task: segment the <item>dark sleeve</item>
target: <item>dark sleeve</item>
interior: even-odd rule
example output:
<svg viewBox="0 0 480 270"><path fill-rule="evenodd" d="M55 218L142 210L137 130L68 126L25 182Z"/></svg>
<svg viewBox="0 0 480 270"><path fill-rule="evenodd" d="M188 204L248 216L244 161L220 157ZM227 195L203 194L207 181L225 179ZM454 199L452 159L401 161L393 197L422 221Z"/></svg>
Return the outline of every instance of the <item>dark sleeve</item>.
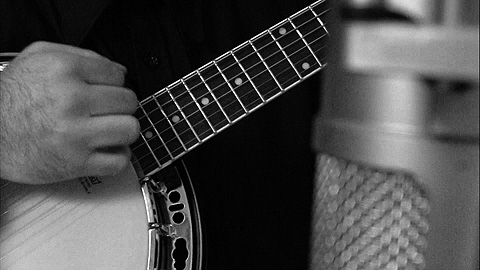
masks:
<svg viewBox="0 0 480 270"><path fill-rule="evenodd" d="M48 1L34 0L2 0L0 3L0 52L17 52L21 50L32 42L42 40L46 41L59 42L61 41L60 35L56 21L55 13Z"/></svg>

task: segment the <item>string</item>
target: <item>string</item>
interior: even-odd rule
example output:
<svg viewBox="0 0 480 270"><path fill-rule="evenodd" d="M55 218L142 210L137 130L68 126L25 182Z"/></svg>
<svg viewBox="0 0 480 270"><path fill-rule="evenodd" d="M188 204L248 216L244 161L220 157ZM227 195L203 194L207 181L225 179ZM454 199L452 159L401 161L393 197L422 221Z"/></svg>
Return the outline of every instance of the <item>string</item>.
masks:
<svg viewBox="0 0 480 270"><path fill-rule="evenodd" d="M152 164L148 165L149 166L144 169L147 169L153 166L153 167L157 167L157 166L161 168L166 166L175 160L179 158L192 149L200 144L201 143L195 140L197 139L193 139L187 142L189 142L195 141L196 144L192 147L183 151L182 148L178 148L173 151L174 152L182 149L182 153L178 155L171 158L170 159L169 155L164 156L158 160L162 160L162 158L168 158L169 160L160 165L156 164ZM139 160L139 161L143 159L148 157L148 153L137 160ZM264 104L259 104L258 106L253 109L255 109L259 107ZM151 151L153 151L157 150L164 145L162 145L154 150ZM323 48L319 49L314 52L317 52L323 49ZM322 68L323 66L319 66L318 70ZM236 119L232 124L236 122L238 121L235 121L240 119ZM290 89L290 85L286 90ZM312 74L316 71L314 71L309 74ZM228 125L223 127L225 128L229 126ZM300 64L301 61L296 62ZM300 60L306 59L306 57L302 59ZM173 141L171 140L166 143ZM165 148L167 147L165 144ZM270 101L269 99L267 102ZM219 111L215 112L218 113ZM321 59L324 60L324 58ZM283 92L278 92L281 93ZM179 138L174 138L177 139Z"/></svg>
<svg viewBox="0 0 480 270"><path fill-rule="evenodd" d="M224 106L225 107L227 107L232 104L232 103L237 101L238 99ZM290 55L293 55L298 52L300 51L298 50L294 52ZM310 35L313 32L318 30L319 29L315 29L315 30L309 33ZM223 86L227 83L223 83L218 87ZM319 40L317 39L313 42L309 43L311 44ZM192 114L189 115L185 117L188 118L188 116L191 116ZM320 39L324 37L325 36L323 36L318 39ZM188 104L187 105L194 103L192 102ZM188 119L185 119L185 121L188 121ZM203 133L199 134L201 135L205 134ZM199 124L195 124L194 126L198 125ZM183 134L184 134L184 132L180 133ZM275 66L275 64L271 66ZM266 82L270 81L272 80L269 80ZM220 99L222 96L218 98ZM142 130L142 132L144 131L146 130ZM304 49L303 47L301 50ZM230 91L229 93L226 94L230 94ZM250 92L251 93L246 93L248 94L252 93ZM237 73L236 77L238 75ZM243 94L242 98L244 96ZM182 121L184 121L183 118ZM241 74L243 73L238 73ZM174 127L173 125L172 128ZM135 147L134 150L136 149ZM276 64L278 64L277 62ZM194 88L193 86L192 88ZM213 90L215 90L214 88ZM196 113L195 111L194 113ZM197 135L199 135L198 133ZM258 98L257 99L258 101Z"/></svg>
<svg viewBox="0 0 480 270"><path fill-rule="evenodd" d="M261 50L270 45L274 44L282 38L293 32L295 32L300 28L306 24L320 18L320 16L327 12L327 10L318 15L315 14L313 18L306 21L300 25L293 27L292 31L287 32L277 39L273 39L273 41L266 44L252 53L245 56L244 58L240 59L235 63L222 69L226 70L229 68L234 67L237 63L240 64L240 61L244 60L249 57L253 55L258 55L257 52ZM163 89L155 94L151 97L146 99L149 101L155 99L160 95L166 92L170 92L170 90L167 86L167 88ZM320 23L320 27L308 33L305 37L311 34L321 28L325 29L326 23ZM210 90L212 93L219 88L228 84L228 81L219 85L215 88ZM188 88L192 90L199 86L205 85L200 83L194 86ZM302 40L301 36L300 39L298 39L293 42L285 47L284 49L286 49L290 46L297 41ZM263 63L261 63L254 65L244 71L249 71L258 65L260 65ZM216 74L208 78L204 78L204 81L208 81L218 74ZM185 78L189 77L189 76L194 74L196 72L192 72L184 77ZM185 107L194 103L196 101L185 104L184 107ZM273 54L264 59L265 61L269 58L275 54ZM139 104L142 105L142 103L146 103L146 101L143 101ZM237 76L244 73L239 73L234 76ZM207 95L203 95L198 98L199 99ZM141 116L140 119L146 117L148 116ZM288 22L288 20L285 20L281 22ZM247 43L243 43L239 47L244 45ZM304 10L308 10L308 7L304 9ZM267 33L265 31L260 34ZM299 51L295 51L292 55L297 52ZM219 99L224 96L222 96L217 98ZM301 10L297 15L302 12ZM141 132L148 130L146 129ZM178 82L177 80L174 84Z"/></svg>
<svg viewBox="0 0 480 270"><path fill-rule="evenodd" d="M296 32L300 28L313 20L318 19L320 15L324 14L326 11L319 15L316 15L311 19L308 20L299 26L295 26L291 31L284 34L279 38L274 40L268 43L253 53L249 54L235 63L224 68L223 69L225 70L234 66L242 60L244 60L249 57L257 54L257 52L266 47L275 43L292 32ZM212 93L216 90L226 85L229 81L219 84L216 88L210 90ZM309 35L321 28L325 28L326 24L320 23L321 27L314 30L309 33L305 36ZM164 91L160 91L156 93L158 94L153 95L152 99L166 92ZM201 83L189 88L192 90L201 85L204 85ZM261 65L262 63L254 65L245 71L250 70L258 65ZM217 74L203 80L207 81L217 75ZM185 104L184 107L185 107L194 103L196 101ZM272 54L263 60L267 60L275 54ZM293 41L291 44L287 45L284 49L286 49L294 43ZM301 40L302 38L295 40L295 42ZM184 77L185 78L193 74L192 73ZM169 92L168 86L165 91ZM141 116L140 119L146 117L148 116ZM237 76L243 73L239 73L234 76ZM198 98L204 97L207 95L203 95ZM299 51L295 51L292 55L297 52ZM224 96L216 98L219 99ZM142 132L147 130L145 128ZM289 22L286 19L285 22ZM262 34L266 32L265 30ZM240 45L240 46L244 45L245 44ZM149 99L150 102L150 98Z"/></svg>
<svg viewBox="0 0 480 270"><path fill-rule="evenodd" d="M261 48L241 59L242 60L252 55L258 54L258 51L265 47L270 45L276 42L288 34L298 30L299 28L312 21L318 19L321 14L317 16L314 12L315 16L313 18L308 20L302 24L298 26L293 25L293 23L290 23L293 27L292 31L290 31L284 34L277 39L276 40L274 36L273 38L273 42L270 42ZM325 25L327 25L320 21L320 26L322 27L317 28L303 36L299 36L301 38L294 41L296 42L303 39L323 27L325 30ZM213 94L213 91L218 88L224 86L229 83L228 79L227 81L219 85L217 88L213 89L203 96L207 95L211 93ZM198 134L194 131L192 131L196 134L201 136L207 132L215 132L215 130L212 131L209 127L209 129L205 131L202 133ZM326 35L324 35L309 43L308 42L307 46L312 44L323 38ZM231 105L238 100L234 100L231 102L222 107L226 108ZM270 82L272 81L271 77L270 79L266 81L260 85L256 86L259 88L266 83ZM224 69L226 69L234 66L241 63L238 61L233 64ZM302 61L298 61L295 63L300 63L305 59L311 56L312 55L308 55L302 59L299 59ZM265 70L250 79L251 82L253 78L262 74L266 71L268 71L269 70ZM176 137L171 140L170 140L164 143L167 144L173 140L174 139L182 140L180 139L182 138ZM279 63L285 60L283 59L278 62L270 66L272 67L269 68L272 68ZM301 50L305 49L301 47L301 49L294 52L289 55L293 55L295 54ZM250 69L251 69L259 64L261 65L265 62L263 60L262 62L252 66ZM185 143L187 143L188 144L194 140L197 142L199 141L195 138ZM138 146L131 150L135 150L144 145L146 142L141 145ZM194 126L196 126L202 122L207 121L209 120L202 120L201 122L193 125ZM257 108L263 104L260 104L251 109L253 110ZM294 76L288 79L290 80L295 77L299 77L295 73ZM181 120L181 122L185 121L188 121L188 116L186 118ZM198 86L203 84L199 84L197 85L189 88L193 89ZM293 42L284 48L283 47L284 50L288 48L288 46L292 45L294 42ZM188 130L178 134L181 135L186 133L184 132L190 131L192 130ZM324 47L320 48L314 52L317 52L323 49ZM210 116L212 116L220 112L218 111L217 111ZM240 73L234 76L234 77L240 75L244 73ZM261 93L260 93L255 89L257 94L261 95ZM246 94L250 94L253 92L249 92L242 96L242 97L246 95ZM171 126L174 128L174 125L176 125L180 123L180 122L179 122ZM140 160L147 156L146 155L142 157L141 156ZM278 74L281 74L287 70L283 70L283 71ZM191 104L197 102L195 101L188 103ZM277 53L276 51L275 53L269 56L270 57ZM274 92L272 91L269 92L265 94L268 94ZM296 68L294 67L290 67L289 65L288 69L292 68ZM175 151L180 149L182 148L180 148L173 150ZM157 149L151 149L154 151L159 148L155 148ZM205 79L207 80L213 77L212 75L212 77ZM148 116L141 116L144 117L148 118ZM287 20L286 20L281 23L286 22L287 22ZM321 13L323 14L327 11L323 12ZM317 64L321 65L321 62ZM230 95L230 92L226 93ZM257 99L254 101L258 101L258 97ZM165 145L165 148L167 148L167 145ZM266 31L262 33L262 34L267 32ZM308 74L315 72L313 71ZM265 61L268 57L264 59ZM154 139L152 138L147 138L150 139ZM307 6L307 8L305 10L309 8ZM292 17L295 16L294 14ZM213 75L216 76L217 74ZM241 102L240 100L237 101ZM190 116L193 114L188 115ZM144 129L142 132L145 131ZM299 78L302 79L302 77ZM244 44L240 45L241 46ZM220 96L219 99L221 98ZM263 103L265 102L260 102ZM189 104L185 105L186 106ZM189 149L184 149L187 150Z"/></svg>
<svg viewBox="0 0 480 270"><path fill-rule="evenodd" d="M177 148L172 151L173 152L180 150L182 151L182 153L178 155L173 157L170 159L168 154L159 159L162 160L162 158L168 158L169 160L160 166L163 167L169 164L173 161L179 158L184 154L192 149L200 143L195 138L191 140L186 143L195 141L196 144L192 147L183 151L182 147L178 148ZM148 157L148 153L137 160L139 160L139 161L143 159ZM148 168L149 168L153 166L156 166L156 164L152 164L147 167ZM253 109L255 109L259 107L264 104L259 104L258 106ZM161 146L151 151L159 150L158 149L164 145ZM314 52L317 52L323 49L323 48L319 49ZM231 124L237 122L238 118ZM167 144L172 141L172 140L168 141L167 140ZM319 69L322 69L320 68L324 66L319 66L318 70ZM316 71L313 71L309 74L312 74ZM300 60L303 60L307 58L307 57L304 58ZM299 63L302 61L299 61L295 63ZM290 86L286 89L288 90L291 86ZM219 114L219 111L215 112ZM224 126L224 128L225 128L229 126ZM282 93L281 91L277 94ZM183 132L179 135L184 134ZM173 139L177 139L179 138L175 138ZM165 148L167 147L165 144ZM267 102L270 101L269 99Z"/></svg>
<svg viewBox="0 0 480 270"><path fill-rule="evenodd" d="M323 35L307 45L313 44L314 43L323 38L326 35ZM306 35L304 35L305 37L318 30L320 28L317 28L315 29ZM176 137L171 140L167 141L166 144L167 144L173 140L174 139L182 140L180 139L182 138ZM232 103L238 101L236 100L233 101L223 107L227 107L230 105L232 105ZM298 50L294 52L290 55L293 55L298 52L300 51ZM307 56L300 60L302 60L307 59L305 58L312 56L310 55ZM324 47L321 48L315 51L316 52L317 52L324 48ZM272 68L277 64L280 62L278 62L271 66ZM182 148L176 148L178 149L174 149L175 152L180 149ZM186 131L185 131L181 133L180 134L180 135L185 134ZM193 141L194 140L191 140L185 143L189 144L188 143ZM220 111L216 111L212 116L219 112ZM313 20L314 19L315 19L319 16L314 16ZM143 145L141 145L133 149L134 150L141 146ZM266 83L270 81L272 80L270 79L265 82ZM326 24L321 24L322 27L326 26L324 25ZM253 108L254 109L261 105L261 104ZM294 28L295 32L297 29L295 26ZM203 135L206 131L202 133L199 135ZM280 74L286 71L287 70L285 70L280 73ZM139 159L142 159L146 156L144 156ZM225 85L225 83L224 83L219 86L224 85ZM195 126L199 124L200 123L193 125ZM296 62L298 63L302 62L300 61ZM165 148L167 148L167 145L165 145ZM184 120L187 121L188 121L188 119ZM207 131L210 132L210 129ZM152 139L154 138L150 138L148 139ZM269 43L272 44L273 42ZM296 73L295 76L293 77L296 77ZM265 45L268 46L268 45L269 44ZM283 61L283 60L284 59L280 60ZM260 84L259 88L261 86ZM174 128L173 125L172 128ZM154 152L155 150L155 149L153 150ZM284 36L287 34L283 35ZM305 48L300 48L303 49ZM196 86L192 87L193 88ZM226 93L229 94L231 93ZM190 131L192 130L187 130ZM187 150L189 149L184 149ZM311 21L310 19L309 21ZM320 62L319 64L321 64ZM289 79L291 79L290 77ZM269 93L271 93L270 91ZM159 148L155 148L157 149Z"/></svg>
<svg viewBox="0 0 480 270"><path fill-rule="evenodd" d="M272 40L273 42L268 43L262 47L256 50L259 51L268 46L273 44L282 38L293 32L294 32L306 24L313 20L317 19L327 11L322 12L322 14L316 15L311 19L308 20L302 24L293 28L293 30L284 34L280 38ZM237 62L222 69L225 70L234 66L242 60L244 60L249 57L258 53L254 52L241 59ZM147 98L150 102L150 99L154 99L165 92L164 89L153 95L151 98ZM325 28L326 24L321 23L319 28L314 30L306 35L307 36L311 34L320 28ZM215 88L210 92L212 92L225 85L229 82L224 82ZM192 90L196 87L202 85L204 85L201 83L189 88ZM217 75L216 73L215 75L203 80L207 81ZM292 42L292 43L285 47L284 50L295 43L296 42ZM257 66L255 65L245 71L248 71ZM183 78L186 78L191 75L196 72L193 72L188 75ZM192 104L191 102L187 104L183 106L186 106ZM263 60L265 60L274 55L271 55ZM165 91L169 92L168 86ZM295 40L297 41L302 40L302 38ZM281 22L288 22L288 20L285 20ZM241 73L237 73L236 75L243 74ZM267 32L265 30L262 34ZM238 47L246 44L244 43ZM145 115L140 118L146 117ZM309 10L306 7L305 10ZM141 102L142 104L147 102ZM295 51L292 55L296 53ZM178 82L177 80L174 84ZM199 97L204 97L204 95ZM263 63L259 63L260 65ZM144 131L146 130L142 130L142 132Z"/></svg>
<svg viewBox="0 0 480 270"><path fill-rule="evenodd" d="M231 80L229 82L227 79L227 81L221 84L217 87L211 90L213 91L210 92L212 92L219 88L228 84ZM253 81L251 80L253 79L262 74L263 73L260 73L255 76L251 77L249 81ZM195 103L195 101L182 105L185 107L187 106ZM301 49L294 52L290 55L293 55L301 50L302 50L305 48L301 48ZM211 93L209 92L207 94L203 95L198 98L199 99L202 97L204 97L209 94ZM203 84L199 84L190 88L193 89L197 86L201 85ZM139 118L141 119L144 118L148 118L148 116L143 116ZM311 43L313 43L324 37L323 35L322 37L321 37L313 42ZM240 75L245 73L239 73L234 76L234 77ZM224 95L219 97L217 98L219 99L226 96ZM261 63L260 63L253 66L252 67L263 64ZM149 128L142 130L142 133L147 130ZM187 119L190 116L192 116L192 114L188 115L187 114ZM318 29L315 30L309 33L310 34ZM172 103L175 103L172 98ZM231 67L235 65L232 65L228 67ZM275 64L271 66L275 66ZM279 62L275 63L278 64ZM236 88L232 89L235 90ZM226 94L230 94L230 91L229 93ZM170 100L169 102L166 103L170 103ZM249 69L248 69L246 70L251 70Z"/></svg>
<svg viewBox="0 0 480 270"><path fill-rule="evenodd" d="M207 93L203 95L198 97L197 99L204 97L213 92L221 87L223 87L229 83L228 79L226 82L222 83L215 88L212 89ZM202 86L204 85L201 83L189 88L191 88L186 90L190 92L196 88L194 87ZM259 65L262 65L262 63L259 63L254 65L250 68L244 71L248 71ZM193 101L182 106L185 107L195 103L197 101ZM234 66L238 63L239 65L239 61L231 65L224 69L227 69ZM255 55L255 53L252 53L241 59L240 61L252 55ZM251 78L250 77L250 81L258 76L262 74L262 72ZM318 30L317 28L306 35L304 36L307 36ZM237 74L233 77L244 74L247 72L242 72ZM294 52L290 55L293 55L298 52L300 51L298 50ZM144 118L148 118L148 116L141 116L140 119ZM224 94L223 96L217 97L217 99L219 99L225 96ZM293 44L289 44L289 45L285 47L285 49L292 45ZM148 128L141 131L143 134L143 132L148 130ZM267 60L268 58L273 56L273 54L268 57L264 59ZM268 44L272 44L275 42L268 43L266 46L270 45ZM213 76L206 79L207 80L213 78ZM162 94L166 93L162 91L161 91L161 95ZM172 98L172 103L175 103ZM274 68L275 64L271 66ZM265 47L264 45L264 47L260 48L260 50ZM288 33L292 33L294 31L292 31ZM325 36L323 36L319 38L323 38ZM295 40L298 41L302 39L300 39ZM186 117L193 115L191 114ZM284 36L288 34L287 32ZM167 105L170 101L166 103ZM157 94L157 96L160 95L160 94ZM321 26L325 26L325 24ZM229 93L226 94L230 94L230 91ZM168 88L167 91L169 90Z"/></svg>
<svg viewBox="0 0 480 270"><path fill-rule="evenodd" d="M277 39L273 38L273 42L269 42L262 47L257 49L257 52L264 48L275 43L284 37L293 32L295 32L300 28L310 22L314 21L319 18L321 27L314 30L306 35L307 36L320 28L324 28L326 30L325 26L328 25L320 20L320 16L324 14L330 10L326 10L316 15L314 10L308 9L324 2L326 2L321 0L305 8L293 15L279 23L287 22L294 17L298 15L303 15L307 11L311 11L314 15L314 17L302 23L301 25L295 26L291 23L293 27L292 31L286 33L281 36ZM167 87L154 94L153 97L158 96L164 92L163 90L169 91L168 87ZM254 52L247 55L243 58L238 61L244 60L249 57L258 53ZM230 51L234 51L237 48L249 43L248 41L243 43L236 48ZM233 64L222 69L226 70L229 68L234 66L236 63ZM182 78L186 78L195 73L194 71ZM189 88L192 89L203 84L201 83ZM212 79L215 75L205 79L205 81ZM258 34L260 35L268 32L268 30ZM284 48L287 48L295 42L293 42ZM295 40L302 40L302 38ZM272 55L265 59L265 60L272 56ZM255 36L252 40L256 38ZM218 86L225 85L222 84ZM140 104L144 102L143 100ZM149 100L150 98L145 99ZM253 67L257 65L251 66Z"/></svg>
<svg viewBox="0 0 480 270"><path fill-rule="evenodd" d="M307 58L311 56L306 56L308 57L305 57L294 63L300 63ZM139 161L148 156L148 154L147 154L138 159ZM173 157L172 161L173 160L178 158L182 155L177 155L179 156ZM317 52L325 48L323 47L314 51ZM181 149L182 148L173 149L175 150L171 152L174 152ZM290 77L293 78L297 76L298 75L294 74L295 76ZM173 141L171 140L169 141L165 142L167 143ZM322 67L324 66L319 66L319 70ZM191 140L186 143L191 142L194 140ZM229 105L225 105L227 106L231 105L232 103L229 104ZM315 71L313 71L309 74L311 74ZM260 106L261 104L256 107L256 108ZM180 135L183 134L185 133L180 133ZM187 151L189 150L191 149L187 149ZM218 112L219 111L215 112L218 113ZM152 150L155 151L155 149ZM319 39L315 40L316 41ZM174 138L177 139L179 138ZM281 93L280 91L279 93ZM158 149L157 147L156 149ZM184 154L183 152L182 154Z"/></svg>

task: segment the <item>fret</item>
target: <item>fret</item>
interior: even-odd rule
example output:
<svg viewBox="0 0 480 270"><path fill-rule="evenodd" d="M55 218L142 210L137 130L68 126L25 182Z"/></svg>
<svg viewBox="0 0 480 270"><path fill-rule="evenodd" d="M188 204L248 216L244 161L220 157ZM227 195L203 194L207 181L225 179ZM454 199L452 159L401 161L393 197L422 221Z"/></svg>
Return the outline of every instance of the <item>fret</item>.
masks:
<svg viewBox="0 0 480 270"><path fill-rule="evenodd" d="M249 111L247 110L237 94L234 90L232 86L227 78L223 72L218 65L218 61L220 61L220 59L216 59L218 60L214 61L214 64L222 78L224 79L225 83L231 91L240 105L243 111L244 112L239 111L235 111L236 114L245 114ZM226 89L223 84L220 86L225 88L223 89ZM241 78L236 78L239 80L241 80ZM236 119L231 119L234 120Z"/></svg>
<svg viewBox="0 0 480 270"><path fill-rule="evenodd" d="M252 40L249 40L249 43L254 50L255 53L259 58L261 62L266 68L266 69L270 74L275 82L279 87L280 92L284 90L285 89L278 80L270 68L267 64L265 60L265 57L259 52L258 48L254 45ZM264 34L263 32L262 34Z"/></svg>
<svg viewBox="0 0 480 270"><path fill-rule="evenodd" d="M195 143L191 143L192 138L196 138L191 130L188 125L183 119L175 103L169 93L168 94L168 87L166 90L158 94L153 97L157 103L161 111L164 115L167 122L172 128L173 133L169 133L170 129L165 131L160 130L160 135L165 139L167 146L169 146L172 153L183 150L190 149L188 148ZM170 148L170 142L174 142ZM180 148L178 146L177 140L180 144Z"/></svg>
<svg viewBox="0 0 480 270"><path fill-rule="evenodd" d="M239 68L240 68L247 79L250 85L252 86L256 93L259 99L258 103L265 103L265 100L258 89L253 82L252 78L249 75L245 69L240 62L240 61L233 52L234 51L230 51L230 54L234 59ZM253 104L251 105L253 106L257 106L257 104ZM253 103L256 101L258 99L254 99ZM255 94L250 94L253 95Z"/></svg>
<svg viewBox="0 0 480 270"><path fill-rule="evenodd" d="M324 25L325 19L321 19L320 17L321 17L325 18L326 14L330 11L330 1L319 1L309 6L309 8L317 17L319 22L323 25Z"/></svg>
<svg viewBox="0 0 480 270"><path fill-rule="evenodd" d="M185 97L185 104L181 105L184 109L185 113L189 116L186 116L194 123L194 128L202 141L211 135L215 133L215 129L205 113L202 109L201 106L183 79L180 79L181 82L187 90L188 96L189 97Z"/></svg>
<svg viewBox="0 0 480 270"><path fill-rule="evenodd" d="M185 85L189 88L191 93L201 108L201 109L211 124L214 130L212 131L216 132L226 126L227 126L229 122L216 100L214 98L199 74L193 74L188 77L184 79Z"/></svg>
<svg viewBox="0 0 480 270"><path fill-rule="evenodd" d="M169 104L164 101L165 97L168 97L168 93L162 91L151 97L145 103L141 104L144 110L148 120L151 122L155 132L158 137L163 141L171 156L175 157L182 153L182 152L185 147L179 138L177 132L168 118L167 113L165 113L164 108L171 112L175 110L173 104ZM156 99L160 98L160 103L158 100ZM163 105L159 104L163 103Z"/></svg>
<svg viewBox="0 0 480 270"><path fill-rule="evenodd" d="M321 65L324 65L323 61L326 56L326 50L324 49L328 40L328 33L325 27L322 22L318 20L316 15L309 10L291 19L291 22L296 26L298 31L302 36L311 49L315 54L317 58L321 63Z"/></svg>
<svg viewBox="0 0 480 270"><path fill-rule="evenodd" d="M255 89L251 82L249 77L242 68L239 64L235 58L232 53L230 53L217 61L217 67L224 72L222 72L224 78L228 83L230 87L237 97L241 102L246 113L258 106L262 101L260 94Z"/></svg>
<svg viewBox="0 0 480 270"><path fill-rule="evenodd" d="M140 109L142 113L142 116L138 118L140 123L141 131L142 135L149 140L155 137L159 137L159 138L166 149L166 140L160 136L159 129L164 133L168 130L173 128L168 124L163 114L160 111L156 102L151 98L140 104ZM170 151L166 151L170 154L171 155Z"/></svg>
<svg viewBox="0 0 480 270"><path fill-rule="evenodd" d="M140 137L135 143L134 143L130 146L133 154L138 161L138 163L142 169L143 170L153 165L160 166L161 166L160 162L157 161L153 151L153 149L151 149L146 141L146 139L141 136Z"/></svg>
<svg viewBox="0 0 480 270"><path fill-rule="evenodd" d="M284 56L287 61L289 62L292 67L294 67L294 70L298 78L302 79L303 78L301 74L299 72L295 67L291 60L285 51L284 48L272 33L270 29L268 31L269 34L272 38ZM285 47L288 47L289 44L285 44Z"/></svg>
<svg viewBox="0 0 480 270"><path fill-rule="evenodd" d="M268 32L264 32L264 33L256 37L252 42L255 47L256 47L259 54L264 61L268 68L276 79L280 85L283 90L287 88L300 79L297 74L295 70L282 52L278 47L275 41L272 37Z"/></svg>
<svg viewBox="0 0 480 270"><path fill-rule="evenodd" d="M303 12L294 15L290 18L294 23L294 24L298 26L302 26L308 24L310 24L315 28L319 26L322 27L322 24L316 18L316 14L310 9L308 9Z"/></svg>
<svg viewBox="0 0 480 270"><path fill-rule="evenodd" d="M283 24L279 25L276 29L278 31L271 31L281 37L277 37L279 43L283 46L286 53L293 63L296 70L300 73L302 77L306 77L320 67L321 63L306 41L303 37L301 33L293 23L291 19L287 19Z"/></svg>
<svg viewBox="0 0 480 270"><path fill-rule="evenodd" d="M295 25L291 18L288 19L289 24L293 26L295 32L305 46L305 48L309 50L309 51L315 59L320 66L322 64L316 56L315 53L310 46L305 38L312 34L311 32L309 33L305 31L303 31L304 33L301 32L299 28L300 28L304 25ZM323 38L324 36L325 35L321 35L320 38ZM294 43L296 44L300 42L298 41ZM298 45L301 46L303 45Z"/></svg>
<svg viewBox="0 0 480 270"><path fill-rule="evenodd" d="M263 101L268 100L282 91L278 82L277 82L253 47L250 43L245 43L232 52L238 60L239 59L240 64L246 72L246 73L250 78L253 84L260 94Z"/></svg>
<svg viewBox="0 0 480 270"><path fill-rule="evenodd" d="M140 133L140 138L130 146L134 155L137 159L142 169L145 169L153 165L160 166L162 165L162 163L156 159L158 158L153 154L154 152L152 148L148 143L146 138L141 134Z"/></svg>
<svg viewBox="0 0 480 270"><path fill-rule="evenodd" d="M326 27L327 16L328 16L330 9L330 4L327 0L322 2L316 4L311 6L310 9L316 16L318 21L322 26L320 30L321 34L322 34L320 38L316 38L318 39L313 42L315 47L317 48L316 51L319 51L319 54L324 63L325 62L327 50L323 48L327 47L326 46L327 38L321 38L327 36L329 33Z"/></svg>
<svg viewBox="0 0 480 270"><path fill-rule="evenodd" d="M182 120L177 116L172 116L172 120L178 121L174 125L188 149L191 148L207 136L213 132L210 128L208 124L196 105L194 101L187 90L186 86L180 81L170 86L168 92L176 105L183 118ZM176 128L180 125L183 125L183 127ZM188 130L186 130L188 125Z"/></svg>
<svg viewBox="0 0 480 270"><path fill-rule="evenodd" d="M165 143L162 138L158 136L157 130L153 125L152 120L148 117L146 113L146 109L140 104L139 108L136 112L135 115L139 121L141 129L140 137L143 138L138 140L131 146L132 151L138 160L141 167L145 169L153 164L157 163L158 166L161 166L169 161L173 156L167 148ZM155 159L151 159L151 155L153 155ZM146 102L147 108L149 107L148 102Z"/></svg>
<svg viewBox="0 0 480 270"><path fill-rule="evenodd" d="M177 102L171 92L172 89L168 88L166 89L181 115L175 114L170 118L173 123L175 129L176 129L179 136L182 140L187 150L192 147L201 141L192 126L182 109ZM179 85L182 87L184 85Z"/></svg>
<svg viewBox="0 0 480 270"><path fill-rule="evenodd" d="M315 52L315 54L321 63L322 67L326 64L327 50L326 44L328 41L328 34L323 31L319 30L316 30L316 31L305 37L305 39L308 43L310 48Z"/></svg>
<svg viewBox="0 0 480 270"><path fill-rule="evenodd" d="M150 138L147 138L145 135L141 134L140 139L135 143L131 145L131 149L140 165L144 170L154 165L161 167L168 163L172 158L170 154L165 146L164 142L158 136L154 135ZM154 157L152 160L152 156Z"/></svg>
<svg viewBox="0 0 480 270"><path fill-rule="evenodd" d="M242 106L237 98L231 90L225 80L219 72L216 66L216 62L211 63L213 64L207 66L200 71L200 75L204 80L207 87L215 98L218 103L220 107L227 117L230 123L244 114Z"/></svg>
<svg viewBox="0 0 480 270"><path fill-rule="evenodd" d="M141 129L141 135L146 138L146 142L153 151L158 160L161 162L163 157L168 158L173 158L174 156L167 146L167 141L160 134L157 130L162 130L162 135L164 136L173 133L172 128L167 122L162 114L158 108L158 106L154 100L150 98L150 99L140 104L140 109L143 113L142 117L138 117Z"/></svg>

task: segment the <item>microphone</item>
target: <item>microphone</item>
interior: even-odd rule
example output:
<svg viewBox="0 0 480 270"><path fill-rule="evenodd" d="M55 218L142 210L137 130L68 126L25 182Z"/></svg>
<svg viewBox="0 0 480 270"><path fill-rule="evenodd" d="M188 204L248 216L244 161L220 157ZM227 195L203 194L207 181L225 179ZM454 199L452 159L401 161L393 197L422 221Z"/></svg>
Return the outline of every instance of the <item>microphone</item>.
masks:
<svg viewBox="0 0 480 270"><path fill-rule="evenodd" d="M313 142L317 155L312 213L310 270L325 269L450 270L473 270L479 268L479 106L478 1L427 1L421 10L416 0L415 16L396 13L391 1L346 1L344 6L338 0L331 12L329 31L331 35L329 62L324 74L322 108L315 121ZM453 13L462 21L455 23ZM361 8L353 3L362 3Z"/></svg>
<svg viewBox="0 0 480 270"><path fill-rule="evenodd" d="M313 269L386 269L390 270L399 269L425 269L425 254L427 250L427 235L430 225L427 217L430 211L430 202L424 188L415 177L407 173L392 171L379 170L361 166L329 155L320 154L318 158L317 185L315 192L318 199L315 209L314 237L313 244L316 248L313 258L315 263Z"/></svg>

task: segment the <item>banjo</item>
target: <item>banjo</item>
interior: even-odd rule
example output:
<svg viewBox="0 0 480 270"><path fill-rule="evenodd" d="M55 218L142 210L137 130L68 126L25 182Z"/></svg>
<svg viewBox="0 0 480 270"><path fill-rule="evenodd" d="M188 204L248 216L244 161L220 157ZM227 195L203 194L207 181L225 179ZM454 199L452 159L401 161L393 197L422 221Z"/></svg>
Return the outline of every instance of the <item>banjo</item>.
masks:
<svg viewBox="0 0 480 270"><path fill-rule="evenodd" d="M141 132L140 139L131 146L133 156L131 164L121 173L114 177L84 177L64 182L45 185L26 185L5 181L0 181L0 264L2 269L103 269L194 270L203 268L202 232L199 212L194 191L186 169L180 158L196 147L325 67L326 45L329 36L324 22L328 9L327 0L319 0L140 102L135 115L140 122ZM0 54L0 71L4 70L15 54Z"/></svg>

